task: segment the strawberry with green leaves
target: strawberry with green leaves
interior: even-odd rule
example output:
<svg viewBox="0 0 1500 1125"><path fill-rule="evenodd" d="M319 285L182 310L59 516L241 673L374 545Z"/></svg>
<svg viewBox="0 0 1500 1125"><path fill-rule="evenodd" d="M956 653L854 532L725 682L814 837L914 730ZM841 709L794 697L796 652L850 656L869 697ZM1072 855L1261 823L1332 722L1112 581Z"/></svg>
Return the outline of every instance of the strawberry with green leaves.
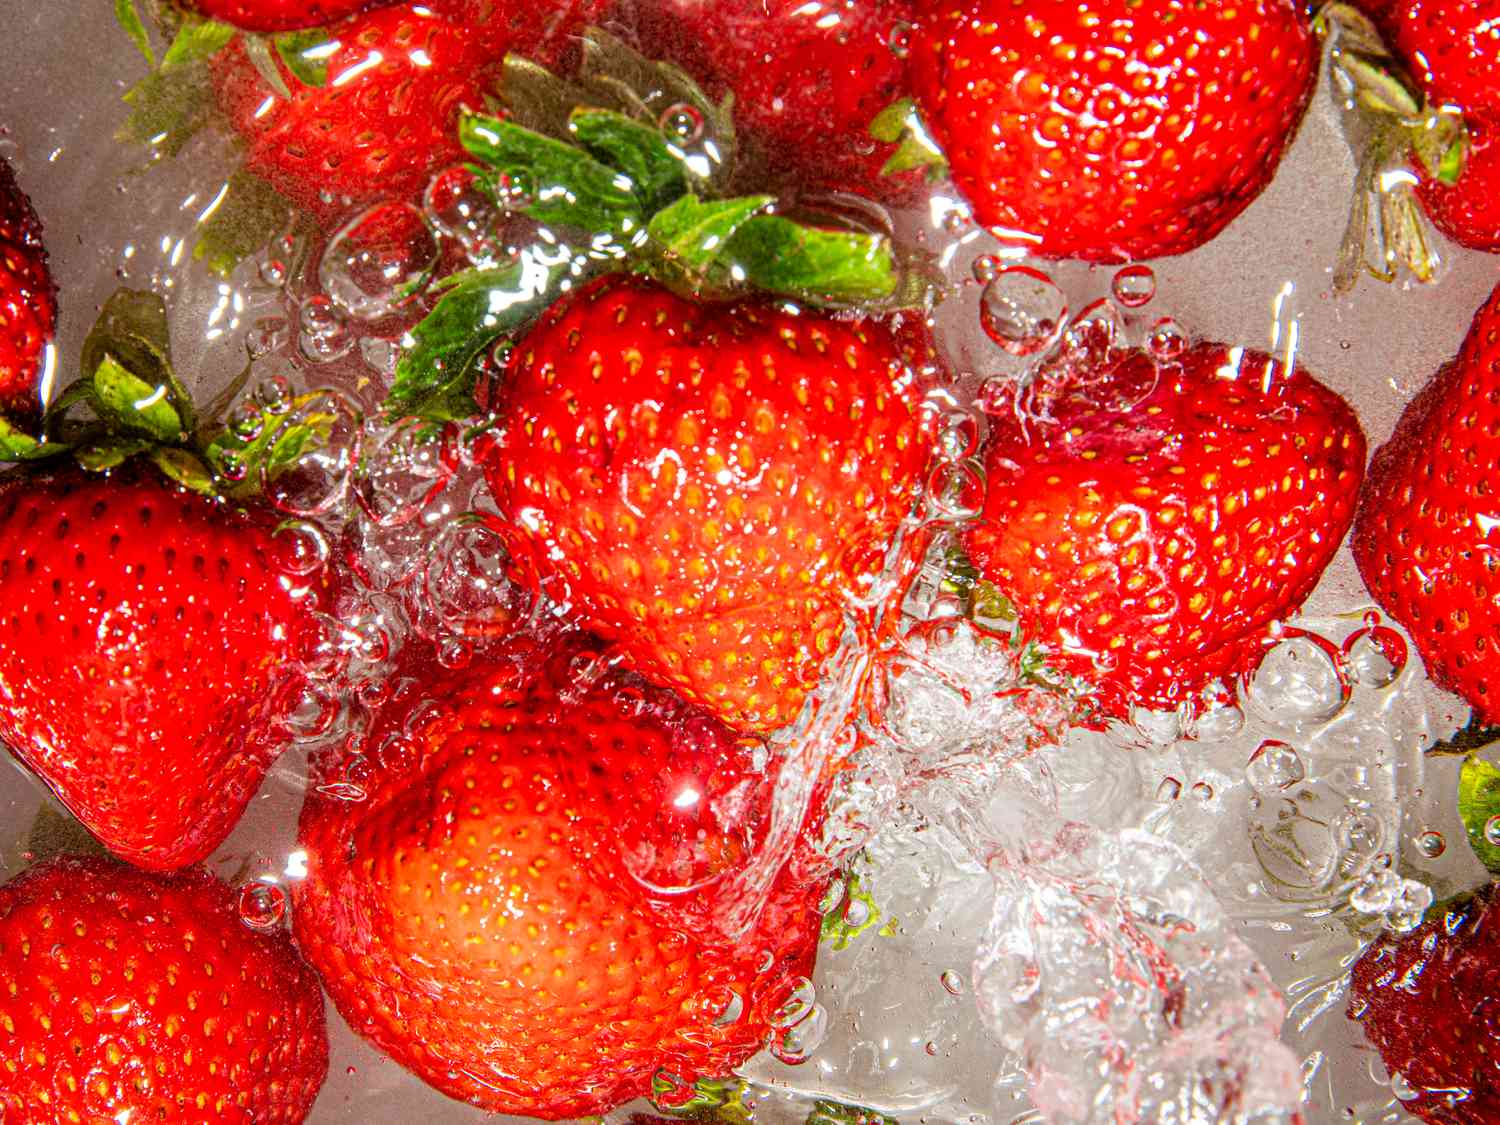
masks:
<svg viewBox="0 0 1500 1125"><path fill-rule="evenodd" d="M123 291L111 301L85 348L86 377L63 394L62 402L88 401L100 421L81 425L53 420L43 444L13 433L5 438L6 459L33 462L0 479L0 737L101 841L122 858L149 869L174 869L204 858L228 834L283 746L284 723L306 684L304 668L323 641L317 613L331 604L331 576L321 568L308 572L277 530L282 519L255 495L262 476L290 463L322 424L318 417L266 416L250 439L199 427L167 357L164 308L157 297Z"/></svg>
<svg viewBox="0 0 1500 1125"><path fill-rule="evenodd" d="M299 830L309 875L295 892L295 933L350 1027L437 1089L489 1111L552 1119L599 1115L651 1091L653 1076L663 1070L686 1082L726 1074L761 1047L790 982L812 971L823 883L782 870L759 916L742 935L719 934L702 905L744 866L768 825L770 786L748 742L661 689L618 671L579 684L580 669L603 667L604 651L570 640L551 653L525 647L397 698L378 716L355 763L326 763L331 784L310 791ZM341 799L353 777L360 799Z"/></svg>
<svg viewBox="0 0 1500 1125"><path fill-rule="evenodd" d="M56 290L49 271L41 224L26 194L19 188L10 165L0 158L0 414L24 427L36 422L44 405L42 398L57 317Z"/></svg>
<svg viewBox="0 0 1500 1125"><path fill-rule="evenodd" d="M1231 4L1166 0L1035 0L1020 8L1009 0L944 0L925 11L912 50L913 87L924 121L948 156L953 178L982 224L1040 257L1116 261L1182 254L1212 239L1251 203L1269 183L1310 101L1316 77L1318 49L1302 5L1294 0L1253 0Z"/></svg>
<svg viewBox="0 0 1500 1125"><path fill-rule="evenodd" d="M1012 603L1024 637L1038 645L1049 666L1091 685L1103 716L1126 717L1133 703L1158 711L1200 706L1205 689L1254 667L1272 623L1295 613L1331 560L1351 522L1364 467L1365 441L1357 419L1346 402L1299 367L1291 370L1260 352L1204 343L1164 360L1136 351L1118 353L1014 391L991 404L986 500L980 520L966 538L977 571Z"/></svg>
<svg viewBox="0 0 1500 1125"><path fill-rule="evenodd" d="M1406 407L1390 439L1373 457L1352 540L1355 559L1370 594L1411 634L1434 682L1463 696L1486 723L1500 722L1500 686L1491 682L1490 669L1500 637L1500 616L1494 594L1500 589L1500 559L1495 546L1496 528L1491 497L1500 484L1494 472L1500 455L1500 294L1498 290L1477 313L1460 351Z"/></svg>
<svg viewBox="0 0 1500 1125"><path fill-rule="evenodd" d="M322 996L316 979L284 933L256 933L241 923L234 892L201 869L163 878L102 859L63 857L39 862L0 888L0 1118L21 1125L73 1122L213 1121L252 1125L297 1125L305 1120L327 1073L328 1049Z"/></svg>

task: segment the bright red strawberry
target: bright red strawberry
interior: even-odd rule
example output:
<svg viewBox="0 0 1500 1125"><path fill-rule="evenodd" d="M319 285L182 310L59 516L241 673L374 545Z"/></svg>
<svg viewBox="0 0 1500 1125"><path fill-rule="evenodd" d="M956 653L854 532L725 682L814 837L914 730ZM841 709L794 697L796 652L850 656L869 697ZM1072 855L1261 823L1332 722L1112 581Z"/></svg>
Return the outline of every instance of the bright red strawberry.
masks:
<svg viewBox="0 0 1500 1125"><path fill-rule="evenodd" d="M254 933L241 923L231 889L201 870L168 877L148 875L106 860L62 858L39 863L0 888L0 1115L8 1125L58 1125L65 1122L213 1121L249 1125L295 1125L305 1120L327 1072L328 1051L323 1002L315 976L298 957L286 933Z"/></svg>
<svg viewBox="0 0 1500 1125"><path fill-rule="evenodd" d="M1491 885L1466 902L1450 905L1417 929L1404 935L1383 934L1366 948L1352 968L1348 1015L1357 1021L1389 1071L1402 1077L1414 1096L1402 1099L1402 1108L1432 1125L1490 1125L1500 1119L1500 1080L1494 1063L1500 1051L1500 904Z"/></svg>
<svg viewBox="0 0 1500 1125"><path fill-rule="evenodd" d="M247 31L274 32L322 26L394 0L178 0L187 8L202 16L227 23Z"/></svg>
<svg viewBox="0 0 1500 1125"><path fill-rule="evenodd" d="M1500 114L1500 39L1494 31L1500 24L1500 0L1389 0L1381 4L1363 4L1384 31L1390 48L1405 65L1410 75L1434 104L1455 106L1465 114Z"/></svg>
<svg viewBox="0 0 1500 1125"><path fill-rule="evenodd" d="M827 190L855 191L884 198L909 196L921 179L917 172L883 177L880 172L898 146L873 141L869 131L872 120L905 93L908 41L915 14L911 0L710 0L666 0L641 12L647 46L686 67L717 98L732 92L737 127L764 150L764 165L756 176L792 174L805 184Z"/></svg>
<svg viewBox="0 0 1500 1125"><path fill-rule="evenodd" d="M1020 392L1020 399L995 402L987 453L988 489L983 515L966 542L978 571L1014 603L1026 635L1044 647L1050 665L1093 684L1104 715L1125 716L1132 701L1163 711L1200 700L1205 687L1253 667L1270 624L1293 613L1311 591L1350 524L1363 471L1366 442L1350 406L1299 367L1290 372L1264 354L1200 343L1173 360L1154 360L1143 352L1126 352L1104 366Z"/></svg>
<svg viewBox="0 0 1500 1125"><path fill-rule="evenodd" d="M1447 237L1462 246L1488 252L1500 251L1500 141L1496 134L1500 127L1500 119L1475 118L1468 121L1469 139L1465 161L1456 183L1449 185L1430 176L1418 165L1419 182L1415 192L1426 214Z"/></svg>
<svg viewBox="0 0 1500 1125"><path fill-rule="evenodd" d="M121 857L152 870L177 868L204 858L232 828L281 746L280 724L301 693L299 662L310 657L319 634L312 612L328 602L326 574L300 580L279 568L272 516L234 507L170 485L154 469L129 463L105 476L68 468L9 474L0 488L0 735L96 836Z"/></svg>
<svg viewBox="0 0 1500 1125"><path fill-rule="evenodd" d="M1433 681L1462 695L1487 723L1500 722L1500 685L1492 689L1490 671L1500 639L1500 615L1494 595L1500 590L1500 557L1495 554L1496 527L1491 496L1500 485L1494 470L1500 458L1500 296L1499 289L1479 311L1457 356L1408 404L1389 442L1375 453L1351 543L1361 575L1374 598L1412 634Z"/></svg>
<svg viewBox="0 0 1500 1125"><path fill-rule="evenodd" d="M633 666L742 730L771 730L794 719L824 660L839 644L848 601L870 592L903 519L922 490L930 440L920 391L891 328L874 320L782 311L764 302L700 307L644 279L611 275L554 305L514 352L505 377L498 431L483 466L492 492L508 520L524 575L572 606L584 622L621 646Z"/></svg>
<svg viewBox="0 0 1500 1125"><path fill-rule="evenodd" d="M48 355L57 323L56 290L49 273L40 223L29 200L17 184L11 167L0 157L0 413L24 424L34 421L42 410L42 383L47 373Z"/></svg>
<svg viewBox="0 0 1500 1125"><path fill-rule="evenodd" d="M310 791L299 836L308 856L308 877L295 896L295 931L348 1024L440 1091L491 1111L554 1119L601 1114L650 1090L652 1076L662 1067L686 1081L725 1074L761 1047L790 980L810 972L818 935L821 883L782 871L757 922L737 940L721 939L680 901L739 867L767 825L769 784L742 738L636 676L611 672L593 686L572 685L573 670L604 658L575 644L538 671L504 661L425 686L378 717L359 759L359 800L339 799L333 787ZM347 784L348 763L329 775Z"/></svg>
<svg viewBox="0 0 1500 1125"><path fill-rule="evenodd" d="M981 222L1042 257L1113 261L1184 253L1212 239L1268 185L1313 93L1319 51L1301 4L1293 0L1253 0L1232 4L1166 0L1042 0L1019 7L1010 0L944 0L925 15L913 50L912 81L927 124L947 152L954 180Z"/></svg>

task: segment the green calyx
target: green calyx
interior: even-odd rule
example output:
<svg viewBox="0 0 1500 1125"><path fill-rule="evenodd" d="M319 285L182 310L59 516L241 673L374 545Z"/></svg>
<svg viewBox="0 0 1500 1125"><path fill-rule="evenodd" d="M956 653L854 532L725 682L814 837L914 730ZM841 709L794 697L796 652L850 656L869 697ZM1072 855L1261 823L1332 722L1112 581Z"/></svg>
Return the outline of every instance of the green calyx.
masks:
<svg viewBox="0 0 1500 1125"><path fill-rule="evenodd" d="M723 1125L751 1125L754 1116L743 1100L748 1087L744 1081L733 1077L699 1079L688 1088L659 1070L652 1078L651 1102L656 1109L669 1117Z"/></svg>
<svg viewBox="0 0 1500 1125"><path fill-rule="evenodd" d="M121 288L109 299L84 344L80 363L81 377L65 388L43 417L39 436L27 435L0 419L0 461L29 462L71 455L86 471L108 471L134 456L146 456L170 479L198 493L240 499L259 494L265 481L290 467L313 446L326 440L334 422L333 415L312 408L316 394L291 399L282 405L241 412L233 426L222 425L217 418L244 387L248 366L202 416L172 366L165 303L153 293Z"/></svg>
<svg viewBox="0 0 1500 1125"><path fill-rule="evenodd" d="M1476 856L1493 875L1500 875L1500 769L1474 752L1465 759L1460 772L1457 800L1458 811L1471 846Z"/></svg>
<svg viewBox="0 0 1500 1125"><path fill-rule="evenodd" d="M1450 186L1460 180L1470 144L1465 120L1450 107L1433 105L1390 52L1373 22L1354 6L1341 2L1324 5L1314 22L1318 33L1330 42L1330 61L1338 85L1348 95L1361 139L1355 143L1362 154L1355 195L1334 278L1335 292L1348 293L1365 272L1382 281L1394 281L1404 270L1424 283L1434 280L1441 262L1429 223L1415 197L1407 160L1414 159L1428 178Z"/></svg>
<svg viewBox="0 0 1500 1125"><path fill-rule="evenodd" d="M585 33L582 65L576 79L564 79L525 59L507 59L502 95L505 116L465 112L458 133L480 183L506 211L538 224L538 241L509 265L458 274L427 318L412 330L386 409L395 417L412 415L436 422L465 419L476 413L473 390L481 362L562 294L598 274L627 270L651 276L679 293L705 301L763 292L823 307L920 305L926 288L913 285L887 234L788 212L776 196L726 196L734 165L735 141L730 102L716 104L678 67L645 58L602 30Z"/></svg>
<svg viewBox="0 0 1500 1125"><path fill-rule="evenodd" d="M948 163L942 150L926 129L915 102L909 98L903 98L888 106L872 120L868 131L873 140L898 145L897 149L882 167L881 174L885 176L897 175L920 168L928 182L939 182L948 175Z"/></svg>
<svg viewBox="0 0 1500 1125"><path fill-rule="evenodd" d="M899 933L899 921L894 917L887 917L878 905L858 872L850 870L842 881L842 892L833 906L824 912L820 925L820 942L837 951L844 951L865 932L874 929L876 936L891 937Z"/></svg>

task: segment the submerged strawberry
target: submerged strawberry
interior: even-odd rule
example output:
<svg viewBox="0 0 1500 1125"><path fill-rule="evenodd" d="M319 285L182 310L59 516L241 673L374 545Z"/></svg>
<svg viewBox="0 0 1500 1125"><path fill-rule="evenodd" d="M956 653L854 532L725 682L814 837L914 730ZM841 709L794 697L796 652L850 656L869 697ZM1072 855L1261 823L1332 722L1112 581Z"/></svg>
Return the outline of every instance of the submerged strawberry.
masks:
<svg viewBox="0 0 1500 1125"><path fill-rule="evenodd" d="M306 1119L327 1072L328 1048L322 998L315 976L296 954L286 933L254 933L241 924L231 890L206 872L194 871L167 878L145 874L105 860L62 858L39 863L0 888L0 1118L21 1125L79 1122L209 1121L257 1125L296 1125Z"/></svg>
<svg viewBox="0 0 1500 1125"><path fill-rule="evenodd" d="M1367 947L1351 969L1348 1015L1356 1020L1390 1072L1401 1077L1411 1096L1402 1095L1402 1108L1432 1125L1489 1125L1500 1118L1500 1082L1494 1061L1500 1052L1500 1011L1500 904L1492 885L1465 902L1453 904L1412 932L1403 935L1383 934Z"/></svg>
<svg viewBox="0 0 1500 1125"><path fill-rule="evenodd" d="M1363 471L1366 442L1351 407L1299 367L1289 372L1271 357L1239 348L1201 343L1168 361L1129 351L1085 372L1038 384L994 406L987 454L988 490L982 517L966 539L969 553L979 572L1015 605L1024 634L1041 645L1049 664L1094 686L1103 714L1123 718L1133 702L1162 711L1201 701L1204 688L1253 667L1270 624L1293 613L1311 591L1349 528Z"/></svg>
<svg viewBox="0 0 1500 1125"><path fill-rule="evenodd" d="M310 791L299 834L309 871L295 898L296 934L349 1025L442 1092L491 1111L555 1119L599 1114L650 1091L652 1076L663 1068L685 1081L728 1073L762 1045L788 981L810 972L818 934L820 886L782 871L757 922L738 940L716 938L681 902L738 869L763 835L768 815L766 778L753 764L752 748L720 725L632 675L608 674L592 687L570 681L602 654L575 645L525 673L505 661L429 683L379 716L367 739L356 776L337 769L338 780L358 776L359 800L340 800L335 786Z"/></svg>
<svg viewBox="0 0 1500 1125"><path fill-rule="evenodd" d="M22 423L34 422L41 412L47 364L47 350L52 342L57 319L56 290L49 272L40 223L25 193L21 190L8 163L0 157L0 413Z"/></svg>
<svg viewBox="0 0 1500 1125"><path fill-rule="evenodd" d="M395 0L179 0L184 7L202 16L227 23L237 28L251 31L274 32L322 26L371 8L391 3Z"/></svg>
<svg viewBox="0 0 1500 1125"><path fill-rule="evenodd" d="M1491 497L1500 484L1494 472L1500 457L1500 297L1498 290L1476 315L1460 351L1407 406L1389 442L1375 453L1351 543L1362 578L1377 601L1412 634L1433 681L1462 695L1486 722L1500 721L1490 670L1500 638L1500 616L1494 594L1500 587L1500 559L1494 548L1496 529Z"/></svg>
<svg viewBox="0 0 1500 1125"><path fill-rule="evenodd" d="M1187 0L1042 0L1019 7L1008 0L945 0L925 13L913 49L913 85L925 120L947 155L954 179L981 223L1042 257L1113 261L1183 253L1212 239L1268 185L1314 91L1318 50L1302 5L1290 0L1253 0L1236 4L1194 3Z"/></svg>
<svg viewBox="0 0 1500 1125"><path fill-rule="evenodd" d="M530 579L572 606L585 623L619 645L633 665L741 730L765 731L791 722L841 637L850 600L870 594L902 522L922 489L930 442L920 390L891 328L875 320L786 311L762 302L697 305L643 279L612 275L557 303L516 347L505 376L497 430L484 458L485 473Z"/></svg>

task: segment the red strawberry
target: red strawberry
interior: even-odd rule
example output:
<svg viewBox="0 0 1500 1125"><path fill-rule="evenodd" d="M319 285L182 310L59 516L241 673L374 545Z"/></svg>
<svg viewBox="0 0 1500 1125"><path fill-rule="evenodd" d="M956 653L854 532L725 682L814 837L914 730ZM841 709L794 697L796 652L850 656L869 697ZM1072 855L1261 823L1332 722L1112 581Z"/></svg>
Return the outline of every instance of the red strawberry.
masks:
<svg viewBox="0 0 1500 1125"><path fill-rule="evenodd" d="M1315 88L1318 48L1301 5L1293 0L1251 0L1230 5L1185 0L1039 0L1020 9L1010 0L946 0L925 15L913 52L913 83L925 120L948 154L954 180L982 223L1042 257L1112 261L1184 253L1212 239L1267 186Z"/></svg>
<svg viewBox="0 0 1500 1125"><path fill-rule="evenodd" d="M601 0L572 0L563 6L507 4L504 10L493 0L450 0L445 4L402 3L353 18L331 29L340 46L327 61L327 83L319 88L304 85L282 68L292 98L280 97L257 70L239 39L211 60L218 104L247 145L245 165L299 205L328 219L342 213L341 197L356 201L417 195L435 169L465 159L454 129L460 107L481 109L498 76L508 50L549 60L565 48Z"/></svg>
<svg viewBox="0 0 1500 1125"><path fill-rule="evenodd" d="M968 550L979 571L1014 603L1026 633L1045 647L1050 665L1094 684L1104 714L1124 717L1132 701L1163 711L1200 699L1204 687L1252 667L1270 623L1293 613L1313 588L1349 526L1363 470L1366 443L1350 406L1300 368L1288 372L1268 355L1202 343L1167 361L1130 351L1095 369L1029 390L995 404L987 456L988 490L982 519L968 536Z"/></svg>
<svg viewBox="0 0 1500 1125"><path fill-rule="evenodd" d="M1494 594L1500 587L1500 558L1495 552L1496 527L1491 494L1500 484L1493 475L1500 451L1500 296L1499 289L1477 314L1458 355L1408 404L1389 442L1375 453L1351 543L1361 575L1376 600L1412 634L1433 681L1464 696L1486 722L1500 721L1489 672L1500 637L1500 617Z"/></svg>
<svg viewBox="0 0 1500 1125"><path fill-rule="evenodd" d="M632 675L610 674L593 688L570 685L571 669L603 658L575 645L548 663L534 685L505 662L430 684L380 715L368 737L356 801L310 791L300 827L309 872L295 899L295 933L349 1025L442 1092L492 1111L555 1119L599 1114L649 1091L653 1074L663 1067L685 1081L726 1073L760 1047L789 980L810 972L818 933L821 884L782 872L757 923L739 940L714 939L712 927L678 901L737 867L766 826L769 792L746 744L725 728Z"/></svg>
<svg viewBox="0 0 1500 1125"><path fill-rule="evenodd" d="M667 0L642 12L648 48L677 60L717 96L733 92L736 123L766 150L769 174L791 173L806 184L830 190L851 190L886 198L910 195L920 178L911 174L883 178L880 170L896 151L895 144L876 144L868 133L873 118L905 93L907 40L915 16L911 0L847 0L838 4L817 0Z"/></svg>
<svg viewBox="0 0 1500 1125"><path fill-rule="evenodd" d="M56 290L49 273L40 223L28 199L17 184L11 167L0 157L0 413L23 423L33 422L41 412L48 357L56 325Z"/></svg>
<svg viewBox="0 0 1500 1125"><path fill-rule="evenodd" d="M264 513L239 510L169 484L154 470L129 463L105 476L66 468L9 475L0 487L0 735L97 837L123 858L152 869L180 868L205 856L229 833L280 747L280 723L301 693L299 662L311 656L318 632L311 612L327 602L326 576L300 580L276 566L275 520Z"/></svg>
<svg viewBox="0 0 1500 1125"><path fill-rule="evenodd" d="M106 860L61 858L36 865L0 888L0 1116L10 1125L51 1125L66 1122L216 1121L255 1125L294 1125L305 1120L327 1072L328 1048L322 999L315 976L296 954L286 933L253 933L240 923L231 889L201 870L166 878L138 872Z"/></svg>
<svg viewBox="0 0 1500 1125"><path fill-rule="evenodd" d="M1356 1020L1390 1072L1403 1078L1414 1096L1402 1099L1402 1108L1433 1125L1490 1125L1500 1118L1500 1084L1495 1065L1500 1037L1500 904L1491 885L1466 902L1453 905L1412 932L1402 935L1383 934L1365 949L1352 968L1348 1014Z"/></svg>
<svg viewBox="0 0 1500 1125"><path fill-rule="evenodd" d="M218 20L248 31L275 32L322 26L365 10L395 0L181 0L184 6L207 18Z"/></svg>
<svg viewBox="0 0 1500 1125"><path fill-rule="evenodd" d="M642 279L611 275L554 305L514 352L506 374L498 431L483 466L492 492L513 526L517 555L542 585L623 650L634 666L741 730L767 731L792 721L841 635L846 602L869 592L900 525L922 488L930 440L920 392L891 328L874 320L788 312L760 302L700 307Z"/></svg>
<svg viewBox="0 0 1500 1125"><path fill-rule="evenodd" d="M1496 137L1500 119L1475 118L1468 121L1469 139L1465 161L1456 183L1449 185L1429 175L1417 164L1419 182L1415 192L1426 214L1445 235L1462 246L1488 252L1500 251L1500 143Z"/></svg>

